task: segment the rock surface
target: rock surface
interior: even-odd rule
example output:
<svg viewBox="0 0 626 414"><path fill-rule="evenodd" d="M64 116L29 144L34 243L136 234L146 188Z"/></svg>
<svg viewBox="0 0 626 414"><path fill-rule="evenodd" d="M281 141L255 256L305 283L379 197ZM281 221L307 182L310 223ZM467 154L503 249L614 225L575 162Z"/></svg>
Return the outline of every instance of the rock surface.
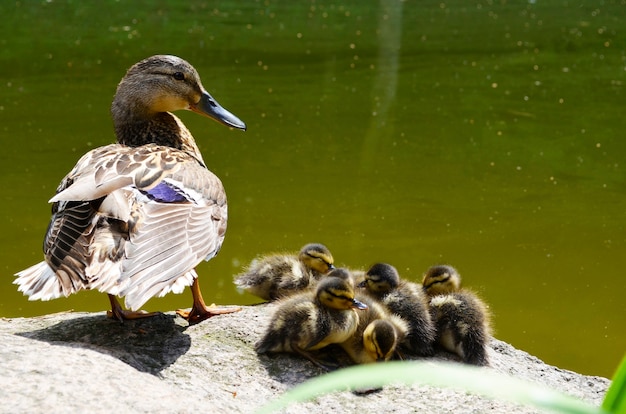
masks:
<svg viewBox="0 0 626 414"><path fill-rule="evenodd" d="M34 318L1 319L0 390L1 411L20 412L147 412L188 413L192 412L251 413L292 387L322 372L307 360L290 355L258 356L253 349L254 342L260 338L275 306L268 304L243 308L241 312L216 317L192 326L172 313L122 324L106 318L103 313L63 313ZM461 392L415 385L385 386L382 391L363 397L346 391L329 394L308 402L293 404L285 411L292 413L337 411L372 413L483 413L536 412L530 409ZM540 360L501 341L493 339L489 351L491 370L541 384L599 406L609 385L606 378L585 376L544 364ZM441 352L432 360L455 360L454 356Z"/></svg>

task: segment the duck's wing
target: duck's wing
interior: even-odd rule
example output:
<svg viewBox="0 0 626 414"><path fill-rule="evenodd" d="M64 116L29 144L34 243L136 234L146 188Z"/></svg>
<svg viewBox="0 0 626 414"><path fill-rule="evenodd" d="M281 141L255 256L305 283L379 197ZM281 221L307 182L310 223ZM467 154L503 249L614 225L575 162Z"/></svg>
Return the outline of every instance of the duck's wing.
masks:
<svg viewBox="0 0 626 414"><path fill-rule="evenodd" d="M47 261L57 278L56 296L49 294L49 299L84 288L95 289L126 297L126 305L135 311L152 296L160 296L172 291L179 293L197 277L193 268L203 259L209 259L215 255L223 242L227 219L226 199L222 183L198 160L185 152L152 144L134 148L118 145L112 145L94 150L84 156L64 180L53 198L53 216L44 245ZM33 291L32 285L39 283L31 274L27 277L31 287L24 287L24 293Z"/></svg>
<svg viewBox="0 0 626 414"><path fill-rule="evenodd" d="M209 260L217 254L224 239L227 222L227 210L226 197L221 180L193 157L180 157L175 164L176 166L158 180L148 183L149 187L134 186L132 192L133 203L128 223L129 240L125 247L125 254L120 283L124 287L119 294L126 297L126 305L132 309L137 309L151 297L164 295L170 292L180 293L185 287L191 285L197 274L192 270L201 260Z"/></svg>
<svg viewBox="0 0 626 414"><path fill-rule="evenodd" d="M184 152L167 147L148 145L131 149L108 160L91 176L85 178L86 186L93 191L91 197L105 197L100 214L112 215L127 223L128 239L125 243L117 294L126 297L126 306L135 311L151 297L165 295L171 291L178 293L191 284L197 275L193 269L202 259L209 260L219 251L225 235L227 219L226 197L221 181L198 160ZM124 205L112 196L117 193L123 193L119 200L128 200L128 220L124 215ZM74 184L84 186L82 178ZM68 193L73 189L69 188L64 192ZM95 179L95 187L91 184Z"/></svg>

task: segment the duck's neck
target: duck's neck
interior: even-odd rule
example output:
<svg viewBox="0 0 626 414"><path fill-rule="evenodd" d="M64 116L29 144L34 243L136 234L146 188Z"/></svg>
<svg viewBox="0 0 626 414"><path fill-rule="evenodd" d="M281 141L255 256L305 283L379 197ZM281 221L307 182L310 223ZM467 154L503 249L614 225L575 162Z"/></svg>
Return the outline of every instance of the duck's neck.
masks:
<svg viewBox="0 0 626 414"><path fill-rule="evenodd" d="M127 146L136 147L152 143L159 145L166 146L181 150L186 152L203 162L201 154L193 137L190 132L179 118L168 112L161 112L143 116L135 114L129 111L125 114L118 112L114 114L114 127L116 136L119 143Z"/></svg>

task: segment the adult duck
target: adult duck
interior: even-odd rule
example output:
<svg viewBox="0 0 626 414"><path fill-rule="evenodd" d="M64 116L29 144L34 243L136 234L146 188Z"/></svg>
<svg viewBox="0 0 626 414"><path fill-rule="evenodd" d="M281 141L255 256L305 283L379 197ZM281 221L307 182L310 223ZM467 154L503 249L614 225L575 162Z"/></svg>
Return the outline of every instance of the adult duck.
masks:
<svg viewBox="0 0 626 414"><path fill-rule="evenodd" d="M118 85L111 109L117 143L94 149L83 156L60 184L52 200L52 216L44 241L44 261L18 273L14 282L30 300L48 300L69 295L82 290L97 289L108 294L112 308L110 315L120 321L154 315L138 310L150 297L182 292L186 286L191 286L193 301L191 311L177 311L192 324L217 314L231 312L238 309L209 307L204 303L194 268L203 260L209 260L217 254L223 242L227 221L227 205L225 191L219 178L208 170L191 133L172 111L189 110L216 120L229 127L245 130L246 126L241 120L220 106L204 88L195 68L181 58L167 55L156 55L141 61L131 67ZM125 298L126 310L118 303L117 296Z"/></svg>

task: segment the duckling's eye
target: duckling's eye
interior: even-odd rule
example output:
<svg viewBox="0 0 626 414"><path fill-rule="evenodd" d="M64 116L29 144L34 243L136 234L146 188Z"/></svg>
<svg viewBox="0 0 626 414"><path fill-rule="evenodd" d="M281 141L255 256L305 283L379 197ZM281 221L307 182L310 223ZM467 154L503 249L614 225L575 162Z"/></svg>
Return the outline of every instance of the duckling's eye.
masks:
<svg viewBox="0 0 626 414"><path fill-rule="evenodd" d="M184 73L180 72L175 72L173 75L174 79L179 80L184 80L185 78L185 77Z"/></svg>

